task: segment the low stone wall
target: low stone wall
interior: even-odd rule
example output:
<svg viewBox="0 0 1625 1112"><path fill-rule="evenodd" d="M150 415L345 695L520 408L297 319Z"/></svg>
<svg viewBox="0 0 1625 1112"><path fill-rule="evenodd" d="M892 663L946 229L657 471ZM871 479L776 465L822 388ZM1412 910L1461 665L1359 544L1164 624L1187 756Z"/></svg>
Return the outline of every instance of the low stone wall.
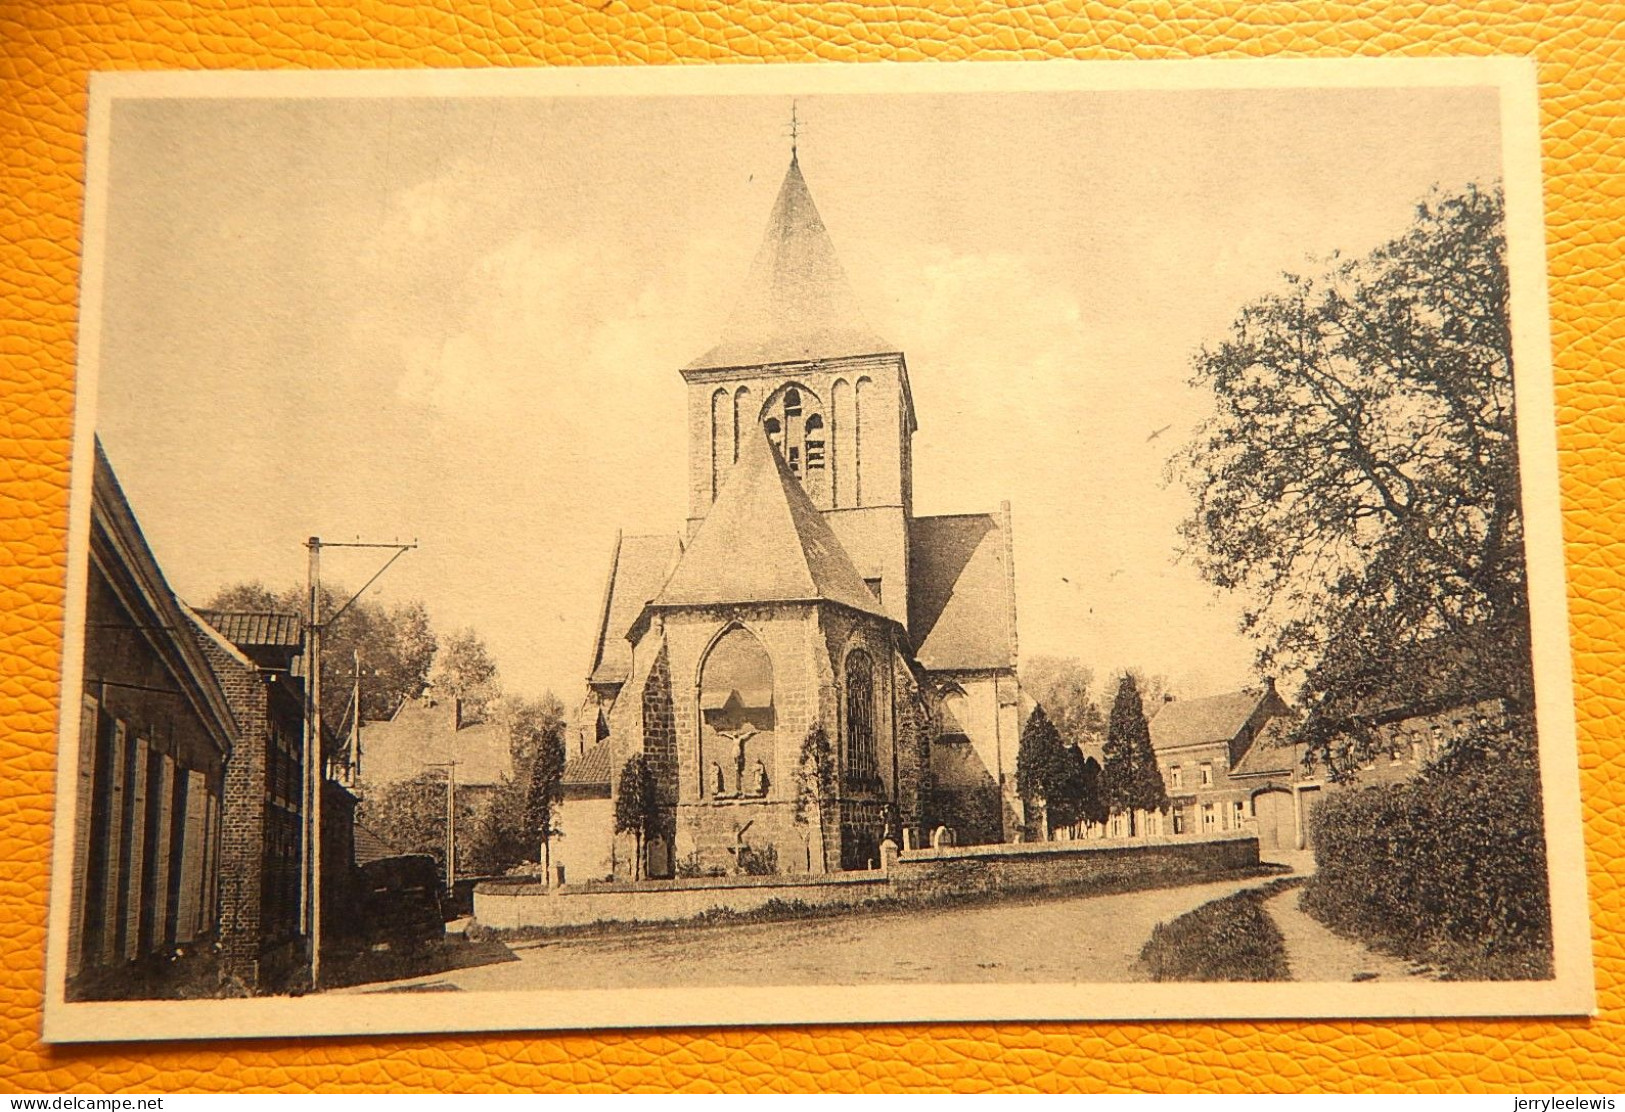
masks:
<svg viewBox="0 0 1625 1112"><path fill-rule="evenodd" d="M888 879L898 897L928 899L971 894L1030 892L1059 889L1105 889L1194 881L1260 865L1259 844L1255 834L1238 833L1197 838L1174 836L1106 840L951 847L905 851L888 871Z"/></svg>
<svg viewBox="0 0 1625 1112"><path fill-rule="evenodd" d="M474 918L493 930L577 926L601 922L662 922L695 918L715 909L748 913L772 903L851 906L882 899L932 900L978 894L1091 890L1194 882L1260 865L1257 836L1236 834L1205 837L1158 837L1116 840L956 847L907 851L885 871L854 872L812 876L735 877L562 886L551 890L539 882L487 881L474 888Z"/></svg>
<svg viewBox="0 0 1625 1112"><path fill-rule="evenodd" d="M748 913L774 901L812 905L838 904L854 905L892 895L886 877L878 871L786 878L781 876L712 878L574 886L567 885L550 890L540 883L486 882L475 887L474 916L481 925L496 929L572 926L601 922L659 922L694 918L714 909Z"/></svg>

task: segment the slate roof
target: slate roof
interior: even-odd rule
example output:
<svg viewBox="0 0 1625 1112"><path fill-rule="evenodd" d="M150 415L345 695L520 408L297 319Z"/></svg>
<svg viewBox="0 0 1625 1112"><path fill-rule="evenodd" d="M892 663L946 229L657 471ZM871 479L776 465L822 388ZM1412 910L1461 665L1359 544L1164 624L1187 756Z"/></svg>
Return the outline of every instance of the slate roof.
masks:
<svg viewBox="0 0 1625 1112"><path fill-rule="evenodd" d="M425 698L404 701L390 720L364 723L361 728L361 780L371 788L412 779L434 765L456 760L456 783L468 786L494 786L513 771L507 728L501 722L483 722L458 728L457 700Z"/></svg>
<svg viewBox="0 0 1625 1112"><path fill-rule="evenodd" d="M909 522L910 558L909 624L921 665L930 670L981 670L1014 668L1016 661L1016 632L1012 625L1014 611L1013 582L1007 562L1009 544L999 514L973 514L917 518Z"/></svg>
<svg viewBox="0 0 1625 1112"><path fill-rule="evenodd" d="M830 601L882 617L888 616L825 521L759 426L744 439L739 460L729 474L719 495L654 604L664 607L786 601Z"/></svg>
<svg viewBox="0 0 1625 1112"><path fill-rule="evenodd" d="M605 739L566 763L561 776L561 785L575 787L610 787L612 775L612 745Z"/></svg>
<svg viewBox="0 0 1625 1112"><path fill-rule="evenodd" d="M628 678L632 662L631 647L625 635L645 605L659 593L682 551L679 539L674 535L634 535L617 538L589 676L589 684L622 683Z"/></svg>
<svg viewBox="0 0 1625 1112"><path fill-rule="evenodd" d="M752 264L740 301L726 324L720 343L690 364L688 369L747 366L894 351L894 347L869 329L806 184L797 159L793 156L769 218L767 230Z"/></svg>
<svg viewBox="0 0 1625 1112"><path fill-rule="evenodd" d="M1150 719L1149 726L1153 748L1158 750L1212 742L1230 742L1240 732L1266 695L1261 689L1245 689L1240 691L1201 698L1169 701Z"/></svg>

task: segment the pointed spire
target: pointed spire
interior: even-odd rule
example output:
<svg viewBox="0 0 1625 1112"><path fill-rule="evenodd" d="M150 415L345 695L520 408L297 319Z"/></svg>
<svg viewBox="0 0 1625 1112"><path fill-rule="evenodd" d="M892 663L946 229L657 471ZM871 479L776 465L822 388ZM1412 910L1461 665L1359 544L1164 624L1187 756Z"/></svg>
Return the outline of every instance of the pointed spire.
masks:
<svg viewBox="0 0 1625 1112"><path fill-rule="evenodd" d="M743 437L740 458L654 605L661 606L710 605L782 601L830 601L882 617L887 615L827 523L758 425Z"/></svg>
<svg viewBox="0 0 1625 1112"><path fill-rule="evenodd" d="M889 352L897 349L869 329L802 174L793 140L792 158L771 213L764 238L752 264L741 298L726 326L720 344L689 365L691 369L738 366Z"/></svg>

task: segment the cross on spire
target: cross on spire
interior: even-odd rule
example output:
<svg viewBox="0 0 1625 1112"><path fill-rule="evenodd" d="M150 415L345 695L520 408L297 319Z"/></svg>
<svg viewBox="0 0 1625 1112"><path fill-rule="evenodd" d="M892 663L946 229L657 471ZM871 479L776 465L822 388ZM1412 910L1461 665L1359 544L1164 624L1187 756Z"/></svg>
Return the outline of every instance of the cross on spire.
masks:
<svg viewBox="0 0 1625 1112"><path fill-rule="evenodd" d="M796 103L793 99L791 118L787 134L791 140L792 159L793 163L798 161L798 140L801 130L806 126L799 121Z"/></svg>

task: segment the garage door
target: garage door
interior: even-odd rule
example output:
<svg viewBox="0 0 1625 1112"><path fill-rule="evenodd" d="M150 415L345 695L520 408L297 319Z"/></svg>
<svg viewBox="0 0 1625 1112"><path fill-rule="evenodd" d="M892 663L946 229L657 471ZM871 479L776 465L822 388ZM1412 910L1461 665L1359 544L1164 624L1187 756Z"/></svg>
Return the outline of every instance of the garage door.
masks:
<svg viewBox="0 0 1625 1112"><path fill-rule="evenodd" d="M1296 828L1292 795L1290 791L1279 789L1269 789L1254 796L1254 809L1258 827L1261 851L1296 849Z"/></svg>

